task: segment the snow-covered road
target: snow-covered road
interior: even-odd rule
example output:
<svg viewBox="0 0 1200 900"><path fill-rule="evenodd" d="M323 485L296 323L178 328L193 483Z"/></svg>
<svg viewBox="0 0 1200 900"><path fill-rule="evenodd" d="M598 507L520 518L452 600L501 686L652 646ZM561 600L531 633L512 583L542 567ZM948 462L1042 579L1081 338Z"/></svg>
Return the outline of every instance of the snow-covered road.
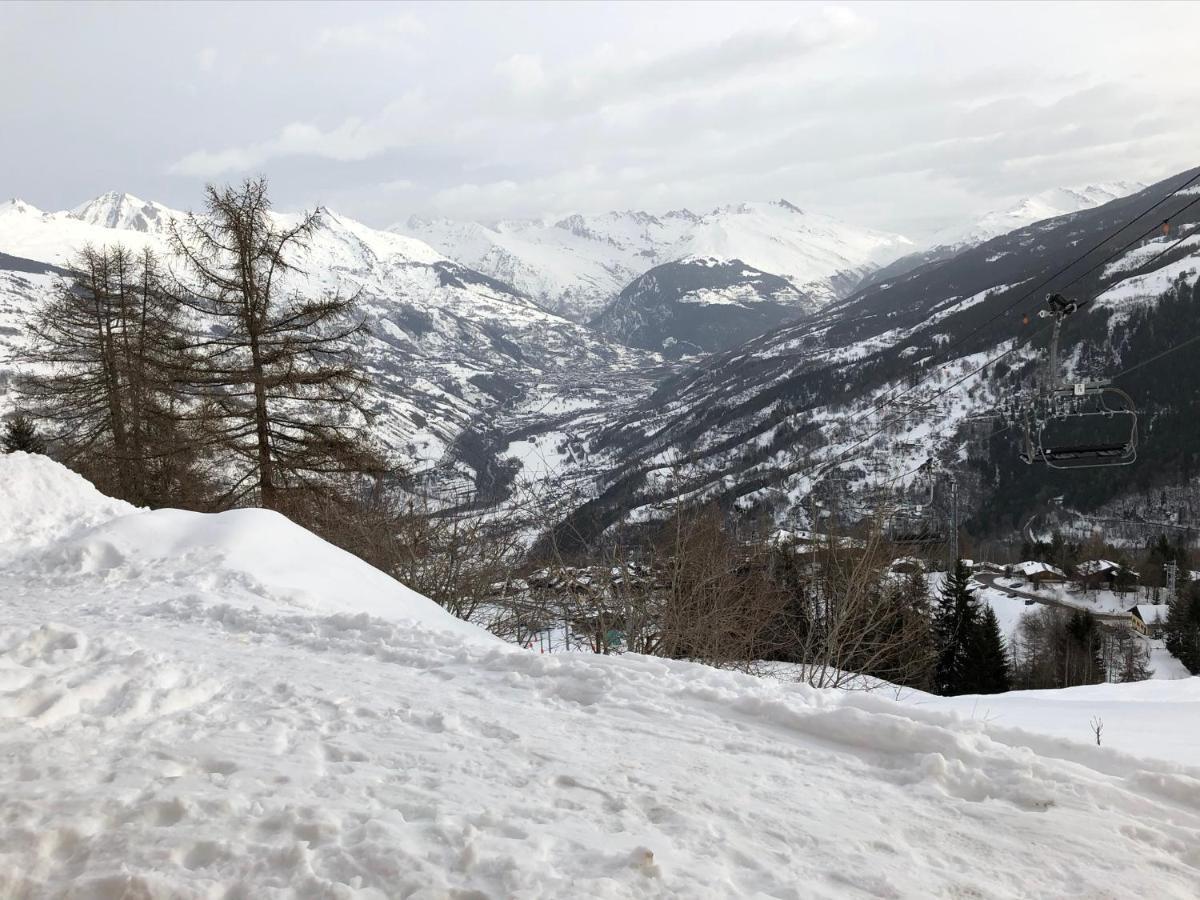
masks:
<svg viewBox="0 0 1200 900"><path fill-rule="evenodd" d="M825 692L659 658L534 654L502 644L273 514L253 511L207 516L138 512L103 499L83 482L46 460L13 454L0 464L0 897L1008 897L1196 897L1200 874L1200 769L989 724L879 695ZM1200 695L1179 693L1169 715L1200 708Z"/></svg>

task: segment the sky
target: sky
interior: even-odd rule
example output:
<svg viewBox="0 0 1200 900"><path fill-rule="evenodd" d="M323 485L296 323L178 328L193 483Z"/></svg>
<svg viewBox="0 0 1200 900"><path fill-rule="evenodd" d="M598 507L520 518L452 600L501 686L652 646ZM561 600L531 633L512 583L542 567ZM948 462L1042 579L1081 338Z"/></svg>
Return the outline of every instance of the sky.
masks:
<svg viewBox="0 0 1200 900"><path fill-rule="evenodd" d="M0 198L18 197L43 209L68 209L111 189L185 209L198 205L204 184L265 174L277 209L321 205L382 228L418 215L487 221L627 209L704 211L726 203L780 198L853 223L920 237L1048 188L1115 180L1154 181L1200 163L1200 81L1194 71L1200 4L1040 3L561 3L7 4L0 21Z"/></svg>

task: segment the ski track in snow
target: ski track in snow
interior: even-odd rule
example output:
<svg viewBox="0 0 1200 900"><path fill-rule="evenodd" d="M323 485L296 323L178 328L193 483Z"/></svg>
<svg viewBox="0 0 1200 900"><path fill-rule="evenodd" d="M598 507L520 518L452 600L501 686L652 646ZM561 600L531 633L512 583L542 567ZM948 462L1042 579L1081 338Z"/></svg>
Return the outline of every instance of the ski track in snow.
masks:
<svg viewBox="0 0 1200 900"><path fill-rule="evenodd" d="M874 694L838 693L654 658L530 654L454 621L426 600L397 586L387 606L373 571L274 515L252 511L184 520L175 531L132 527L156 514L109 507L109 524L70 524L106 501L50 462L16 454L0 458L0 599L0 896L147 897L1049 897L1195 897L1200 871L1200 770L993 725ZM265 548L298 545L324 571L311 573L329 603L292 602L295 583ZM57 499L22 517L48 538L39 544L2 525L34 500L19 485L58 479ZM253 579L225 533L245 534L247 513L265 533ZM192 557L167 555L190 530L197 546ZM88 547L108 548L96 567Z"/></svg>

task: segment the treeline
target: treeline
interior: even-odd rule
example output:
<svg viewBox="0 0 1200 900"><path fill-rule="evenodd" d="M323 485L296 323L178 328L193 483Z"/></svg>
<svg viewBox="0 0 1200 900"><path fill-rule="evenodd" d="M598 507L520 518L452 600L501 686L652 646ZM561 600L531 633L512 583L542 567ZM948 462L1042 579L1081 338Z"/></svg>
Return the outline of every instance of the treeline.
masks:
<svg viewBox="0 0 1200 900"><path fill-rule="evenodd" d="M866 529L856 538L823 535L811 541L791 541L770 526L732 517L715 506L679 508L664 524L643 527L636 538L619 532L598 555L545 558L535 572L506 580L491 605L500 618L491 626L510 639L527 646L552 629L566 627L573 647L602 653L628 651L692 660L755 672L763 669L820 687L896 685L945 694L1002 692L1011 688L1009 652L994 613L974 595L968 570L960 563L937 592L931 592L923 570L899 572L893 568L894 549L877 529Z"/></svg>

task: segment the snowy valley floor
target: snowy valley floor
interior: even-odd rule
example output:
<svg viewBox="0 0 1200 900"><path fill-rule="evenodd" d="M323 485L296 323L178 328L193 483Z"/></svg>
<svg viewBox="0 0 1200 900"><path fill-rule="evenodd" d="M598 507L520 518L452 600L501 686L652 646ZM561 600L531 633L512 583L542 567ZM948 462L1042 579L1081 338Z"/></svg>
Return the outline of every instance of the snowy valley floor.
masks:
<svg viewBox="0 0 1200 900"><path fill-rule="evenodd" d="M104 497L47 459L13 454L0 465L0 897L520 897L1088 897L1196 898L1200 889L1200 679L944 701L924 696L827 692L655 658L535 654L499 642L274 514L252 510L208 516L166 510L144 514ZM1111 747L1089 746L1086 720L1102 715Z"/></svg>

